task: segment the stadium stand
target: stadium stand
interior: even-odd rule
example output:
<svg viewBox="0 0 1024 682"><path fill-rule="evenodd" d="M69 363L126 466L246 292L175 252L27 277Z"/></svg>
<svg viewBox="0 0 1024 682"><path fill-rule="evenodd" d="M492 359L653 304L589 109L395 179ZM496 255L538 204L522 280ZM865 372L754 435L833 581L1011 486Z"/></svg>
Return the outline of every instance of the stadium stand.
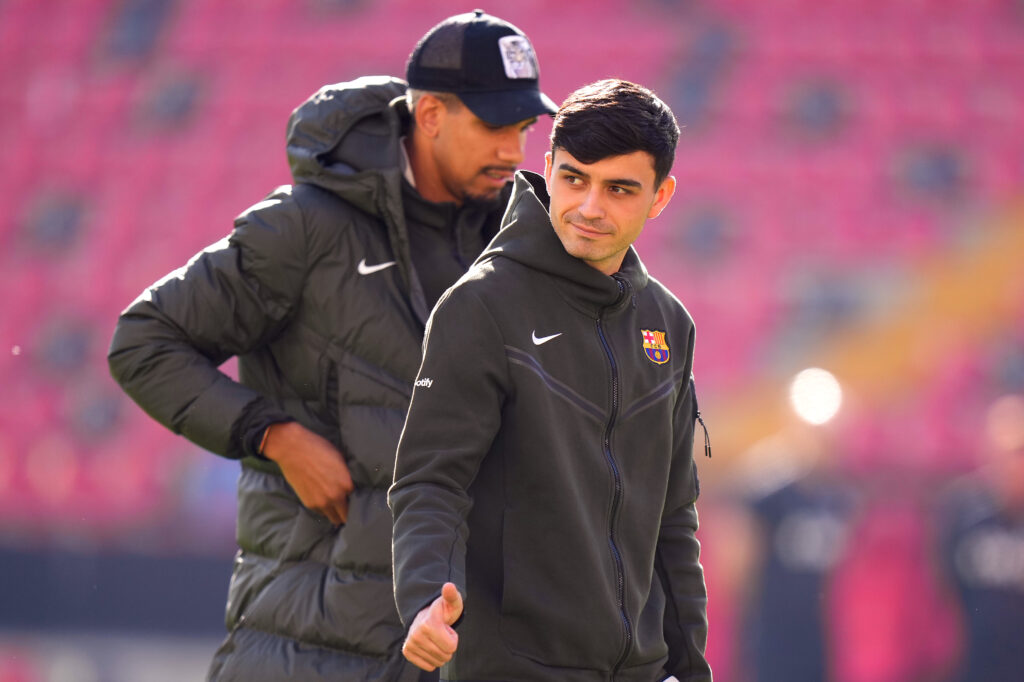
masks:
<svg viewBox="0 0 1024 682"><path fill-rule="evenodd" d="M854 398L900 415L911 469L941 478L972 468L983 406L997 393L1024 392L1024 210L1024 3L1007 0L779 0L657 0L559 4L525 0L496 11L524 28L538 47L547 91L557 100L585 81L616 74L651 85L674 107L685 130L674 169L680 185L675 201L637 244L650 269L684 301L698 323L697 382L716 453L707 477L724 480L747 447L790 423L784 385L795 372L813 363L830 368ZM39 552L49 546L201 556L231 554L234 468L154 425L106 376L105 348L118 312L149 284L228 232L234 215L289 178L283 147L285 124L291 109L323 84L369 73L401 74L408 49L427 26L466 7L451 2L304 0L5 0L0 7L0 281L4 296L0 330L0 548ZM0 680L43 680L30 663L5 663L0 655ZM541 121L529 143L527 168L539 170L549 124ZM19 625L0 616L0 629Z"/></svg>

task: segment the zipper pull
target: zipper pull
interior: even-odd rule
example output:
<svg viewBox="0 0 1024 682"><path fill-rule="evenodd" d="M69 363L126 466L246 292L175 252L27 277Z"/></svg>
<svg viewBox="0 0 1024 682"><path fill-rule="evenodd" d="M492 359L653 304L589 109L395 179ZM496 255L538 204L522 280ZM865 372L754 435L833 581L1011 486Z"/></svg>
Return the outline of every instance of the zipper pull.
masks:
<svg viewBox="0 0 1024 682"><path fill-rule="evenodd" d="M711 458L711 447L709 435L707 428L701 414L699 409L696 414L696 419L700 424L704 432L705 448L705 453L708 458Z"/></svg>

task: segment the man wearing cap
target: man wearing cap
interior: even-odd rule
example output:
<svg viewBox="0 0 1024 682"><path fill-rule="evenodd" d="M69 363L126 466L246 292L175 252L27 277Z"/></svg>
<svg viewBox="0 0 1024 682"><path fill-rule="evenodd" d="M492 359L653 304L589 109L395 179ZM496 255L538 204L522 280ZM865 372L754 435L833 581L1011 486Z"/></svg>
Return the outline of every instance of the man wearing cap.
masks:
<svg viewBox="0 0 1024 682"><path fill-rule="evenodd" d="M417 680L422 672L404 661L400 649L404 635L391 590L391 516L386 501L397 443L419 363L424 326L435 300L466 270L497 230L531 123L556 107L539 89L537 59L528 39L513 25L479 11L449 18L429 31L410 54L405 81L374 76L324 87L295 110L288 126L287 151L295 183L278 189L239 216L230 235L145 291L119 318L108 355L111 372L127 393L158 421L207 450L242 462L238 490L237 555L225 613L229 634L212 661L210 681ZM239 382L217 370L230 356L238 356Z"/></svg>

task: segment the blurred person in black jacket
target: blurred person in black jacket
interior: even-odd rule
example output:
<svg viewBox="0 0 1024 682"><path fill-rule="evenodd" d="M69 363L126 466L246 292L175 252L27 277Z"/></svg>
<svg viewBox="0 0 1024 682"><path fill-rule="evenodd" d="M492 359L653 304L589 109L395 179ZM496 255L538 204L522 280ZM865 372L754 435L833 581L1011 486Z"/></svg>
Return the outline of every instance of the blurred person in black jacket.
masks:
<svg viewBox="0 0 1024 682"><path fill-rule="evenodd" d="M847 554L849 537L859 503L859 491L843 468L833 439L808 427L794 427L756 444L745 456L749 471L740 475L729 528L721 531L736 544L731 558L739 564L730 568L731 581L739 593L738 653L744 672L755 682L820 682L827 679L831 664L827 655L828 621L825 603L830 577Z"/></svg>
<svg viewBox="0 0 1024 682"><path fill-rule="evenodd" d="M940 566L959 604L964 636L964 650L958 673L953 679L965 682L1016 682L1024 677L1024 649L1021 645L1021 636L1024 631L1024 395L1007 395L995 401L988 411L985 463L978 471L958 481L950 488L942 501L937 529Z"/></svg>

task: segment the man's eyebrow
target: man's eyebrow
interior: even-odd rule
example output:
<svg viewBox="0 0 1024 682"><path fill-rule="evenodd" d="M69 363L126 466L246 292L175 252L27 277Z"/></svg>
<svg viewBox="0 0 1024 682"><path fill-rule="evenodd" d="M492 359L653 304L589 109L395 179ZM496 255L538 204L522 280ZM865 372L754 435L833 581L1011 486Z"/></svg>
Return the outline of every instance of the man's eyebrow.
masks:
<svg viewBox="0 0 1024 682"><path fill-rule="evenodd" d="M643 184L637 180L626 178L610 179L605 181L605 185L625 186L639 189L643 189ZM586 178L590 178L589 174L567 163L563 162L559 164L559 170L567 172Z"/></svg>
<svg viewBox="0 0 1024 682"><path fill-rule="evenodd" d="M589 174L567 163L563 162L559 166L559 170L567 172L587 178L589 178Z"/></svg>

